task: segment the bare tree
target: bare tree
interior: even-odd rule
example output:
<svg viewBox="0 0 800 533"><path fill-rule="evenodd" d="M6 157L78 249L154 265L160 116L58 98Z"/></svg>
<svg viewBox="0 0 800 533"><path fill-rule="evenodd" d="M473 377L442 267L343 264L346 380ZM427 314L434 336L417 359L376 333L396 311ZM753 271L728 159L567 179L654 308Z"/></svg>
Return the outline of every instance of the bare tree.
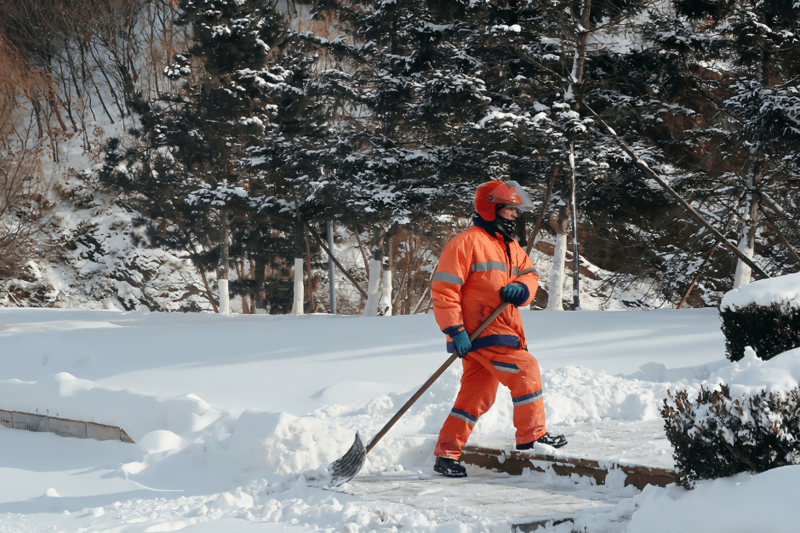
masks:
<svg viewBox="0 0 800 533"><path fill-rule="evenodd" d="M0 155L0 277L19 276L24 264L34 257L37 243L41 240L42 231L54 206L47 196L48 183L41 178L39 163L41 147L28 149L24 148L11 158L4 154Z"/></svg>
<svg viewBox="0 0 800 533"><path fill-rule="evenodd" d="M4 277L17 274L24 263L31 258L34 247L39 237L45 214L52 206L45 193L47 188L41 173L40 163L42 144L31 134L33 124L29 119L29 110L23 105L28 96L46 87L46 80L36 72L28 69L25 61L9 43L4 34L0 32L0 68L4 73L0 80L0 276Z"/></svg>

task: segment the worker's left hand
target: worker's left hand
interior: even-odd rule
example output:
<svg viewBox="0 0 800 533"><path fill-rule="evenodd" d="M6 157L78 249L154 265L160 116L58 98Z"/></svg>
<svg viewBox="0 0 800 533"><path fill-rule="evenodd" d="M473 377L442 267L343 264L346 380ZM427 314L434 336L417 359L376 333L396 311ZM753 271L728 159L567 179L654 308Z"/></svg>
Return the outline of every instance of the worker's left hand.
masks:
<svg viewBox="0 0 800 533"><path fill-rule="evenodd" d="M500 290L501 300L517 306L523 305L528 298L529 292L527 286L522 283L517 281L507 285Z"/></svg>
<svg viewBox="0 0 800 533"><path fill-rule="evenodd" d="M455 351L459 358L462 358L468 353L472 350L472 345L466 330L463 329L456 334L452 339L454 345Z"/></svg>

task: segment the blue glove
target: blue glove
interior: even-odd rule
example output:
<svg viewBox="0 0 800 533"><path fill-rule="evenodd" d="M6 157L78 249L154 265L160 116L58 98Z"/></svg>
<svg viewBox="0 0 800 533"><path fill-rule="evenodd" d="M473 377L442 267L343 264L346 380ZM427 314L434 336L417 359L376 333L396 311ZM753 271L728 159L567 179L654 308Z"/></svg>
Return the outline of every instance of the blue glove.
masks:
<svg viewBox="0 0 800 533"><path fill-rule="evenodd" d="M466 331L462 329L459 333L452 337L452 339L455 349L455 351L459 358L463 358L466 354L472 350L472 344Z"/></svg>
<svg viewBox="0 0 800 533"><path fill-rule="evenodd" d="M512 304L518 306L522 305L529 298L529 291L526 285L518 281L507 285L500 290L501 300Z"/></svg>

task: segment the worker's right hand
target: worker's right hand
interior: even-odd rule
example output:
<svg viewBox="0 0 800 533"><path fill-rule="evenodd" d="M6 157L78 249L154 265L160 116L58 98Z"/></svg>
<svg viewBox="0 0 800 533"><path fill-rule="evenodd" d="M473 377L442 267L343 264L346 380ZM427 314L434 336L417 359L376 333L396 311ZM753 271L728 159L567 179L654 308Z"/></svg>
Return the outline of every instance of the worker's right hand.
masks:
<svg viewBox="0 0 800 533"><path fill-rule="evenodd" d="M466 354L472 350L472 344L466 331L467 330L462 330L452 338L455 349L455 351L459 358L463 358Z"/></svg>

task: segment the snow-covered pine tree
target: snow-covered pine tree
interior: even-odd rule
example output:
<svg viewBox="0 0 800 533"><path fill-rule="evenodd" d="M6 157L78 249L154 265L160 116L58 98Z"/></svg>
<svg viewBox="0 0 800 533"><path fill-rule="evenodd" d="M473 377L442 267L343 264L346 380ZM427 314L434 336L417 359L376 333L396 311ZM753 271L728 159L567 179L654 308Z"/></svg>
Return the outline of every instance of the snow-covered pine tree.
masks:
<svg viewBox="0 0 800 533"><path fill-rule="evenodd" d="M647 34L668 59L669 83L663 84L657 97L675 110L675 103L694 116L683 122L684 151L677 163L685 168L698 167L703 170L683 185L698 205L712 211L721 222L732 212L737 213L741 228L740 249L752 257L754 253L760 265L771 275L795 268L794 249L800 241L790 222L797 214L797 201L798 143L800 132L800 90L795 74L800 59L800 5L777 1L759 2L741 0L720 4L681 0L673 3L676 16L655 18L652 31ZM737 288L751 279L750 268L738 261L734 276L727 256L715 262L714 269L723 273L724 289L730 288L731 278ZM761 204L777 197L781 199L768 207Z"/></svg>
<svg viewBox="0 0 800 533"><path fill-rule="evenodd" d="M548 308L562 309L561 292L564 281L564 269L568 227L576 225L581 204L595 192L587 184L606 177L610 154L617 152L606 137L593 135L589 113L582 109L584 98L601 90L592 66L594 61L610 54L601 34L621 25L639 6L635 3L602 3L576 2L571 4L546 6L531 4L488 4L475 10L473 15L483 36L471 48L480 65L486 89L485 94L490 97L489 114L478 123L489 136L480 138L481 145L492 150L494 160L506 161L505 167L511 177L541 193L549 190L548 178L555 175L559 181L543 210L558 210L561 222L553 225L556 243L549 285L550 293L559 293L548 299ZM579 307L577 274L573 279L572 307ZM578 259L576 228L573 228L573 263L576 270ZM577 196L577 205L571 200Z"/></svg>
<svg viewBox="0 0 800 533"><path fill-rule="evenodd" d="M646 15L650 10L645 2L578 3L567 9L551 9L553 54L542 66L562 81L564 103L571 106L571 113L562 113L556 127L570 136L569 116L573 111L585 119L596 113L652 168L678 188L698 174L697 165L682 165L675 162L688 160L695 149L683 134L683 121L696 113L690 93L681 93L685 79L675 76L676 64L682 57L665 52L660 46L645 45L639 38L653 29ZM693 221L689 220L666 194L646 181L642 172L616 144L607 131L597 128L592 135L575 142L574 159L579 186L578 203L587 243L584 254L592 263L630 278L647 278L667 298L677 285L688 286L692 278L686 279L686 263L696 255L693 241L708 239ZM556 192L553 200L564 201ZM578 127L587 127L585 120Z"/></svg>
<svg viewBox="0 0 800 533"><path fill-rule="evenodd" d="M271 107L273 128L260 145L252 148L245 164L257 175L259 191L252 203L259 216L283 222L290 227L293 239L294 291L292 310L293 314L302 314L307 310L318 311L314 291L315 277L312 267L318 266L320 249L315 240L309 238L309 230L316 231L315 226L333 219L339 219L349 206L337 203L329 192L333 171L340 166L340 145L348 134L337 114L344 98L340 86L333 81L339 74L325 67L324 49L312 41L289 31L285 42L271 54L271 71L282 78L283 82L270 84L264 88L273 103Z"/></svg>
<svg viewBox="0 0 800 533"><path fill-rule="evenodd" d="M361 105L372 112L353 141L353 154L346 159L342 183L358 185L344 193L365 215L361 220L391 234L393 225L424 221L435 226L441 215L463 216L471 213L474 190L479 183L492 179L514 179L528 187L544 188L545 177L553 174L553 165L567 165L568 157L553 158L558 146L569 145L563 132L554 127L557 112L550 105L560 86L541 66L542 57L553 54L541 29L548 26L537 6L503 2L482 4L456 0L431 4L409 1L392 4L369 1L353 3L356 9L339 11L340 18L348 22L354 44L347 52L357 59L351 77L353 90L362 95ZM380 261L382 252L374 245L373 265ZM339 39L330 49L343 46ZM382 242L377 232L374 244Z"/></svg>
<svg viewBox="0 0 800 533"><path fill-rule="evenodd" d="M267 87L285 83L284 72L268 69L270 49L283 41L284 23L272 4L251 0L212 0L201 2L181 0L178 23L191 26L194 45L183 54L179 54L165 72L169 78L185 80L179 92L160 96L151 102L142 94L132 105L140 116L141 126L136 132L142 144L124 153L119 149L111 150L103 174L105 181L121 189L130 205L140 212L152 243L181 251L195 264L205 281L206 294L216 309L216 302L205 276L208 271L217 271L219 280L228 280L227 266L218 264L223 251L230 243L240 262L246 257L262 260L275 250L241 246L243 233L248 232L252 241L267 240L278 230L271 220L254 216L251 184L257 179L245 163L254 147L261 146L271 130L273 103ZM226 226L230 232L230 241L222 237Z"/></svg>
<svg viewBox="0 0 800 533"><path fill-rule="evenodd" d="M353 9L333 9L352 41L338 40L328 45L335 57L355 59L342 69L342 83L348 86L352 99L351 128L354 134L341 147L342 163L331 173L327 194L349 209L344 217L362 230L369 229L372 235L368 298L364 314L392 314L392 273L388 248L391 239L401 226L411 228L442 226L440 216L453 211L449 206L460 204L468 189L449 177L455 174L448 164L457 158L459 166L470 168L471 157L463 150L458 158L451 151L453 132L458 132L461 114L469 114L476 104L484 105L472 81L457 72L454 78L448 79L448 72L436 68L450 59L457 48L443 39L443 34L452 32L453 13L447 12L448 21L435 18L460 3L454 2L433 7L417 2L390 4L369 0L353 3ZM437 96L443 100L447 93L447 105L430 105Z"/></svg>

